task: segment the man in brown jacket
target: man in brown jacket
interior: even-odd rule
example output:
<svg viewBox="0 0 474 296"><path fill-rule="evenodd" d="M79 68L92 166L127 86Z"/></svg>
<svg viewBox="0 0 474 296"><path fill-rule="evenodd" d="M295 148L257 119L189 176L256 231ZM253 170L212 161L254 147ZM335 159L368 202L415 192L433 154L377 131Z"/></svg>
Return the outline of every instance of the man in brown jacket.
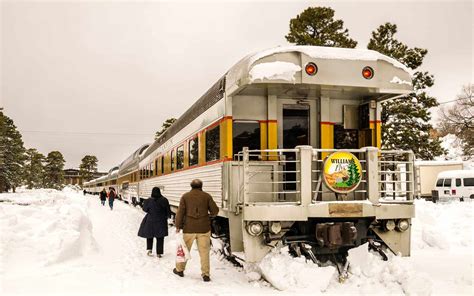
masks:
<svg viewBox="0 0 474 296"><path fill-rule="evenodd" d="M195 239L196 240L201 262L201 274L204 282L210 281L210 265L209 260L211 227L210 218L216 216L219 210L217 206L210 195L202 190L203 181L196 179L191 182L192 190L184 194L181 199L176 216L176 230L177 234L182 228L184 241L189 251ZM183 278L186 262L180 263L177 262L173 272Z"/></svg>

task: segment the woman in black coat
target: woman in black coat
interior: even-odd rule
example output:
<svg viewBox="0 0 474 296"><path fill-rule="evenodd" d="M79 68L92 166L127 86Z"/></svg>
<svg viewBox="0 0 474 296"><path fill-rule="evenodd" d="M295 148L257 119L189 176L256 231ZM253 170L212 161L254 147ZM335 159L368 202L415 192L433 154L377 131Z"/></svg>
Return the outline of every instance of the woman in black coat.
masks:
<svg viewBox="0 0 474 296"><path fill-rule="evenodd" d="M152 254L153 242L153 238L157 238L157 245L156 249L158 257L161 257L163 253L164 237L168 236L168 226L167 219L171 217L171 212L168 200L162 195L160 190L158 187L154 187L152 191L151 198L145 201L143 209L147 213L143 219L138 232L138 236L142 237L147 239L147 253L150 257Z"/></svg>
<svg viewBox="0 0 474 296"><path fill-rule="evenodd" d="M107 193L104 187L103 189L100 193L100 197L101 203L104 207L105 203L105 202L107 198Z"/></svg>

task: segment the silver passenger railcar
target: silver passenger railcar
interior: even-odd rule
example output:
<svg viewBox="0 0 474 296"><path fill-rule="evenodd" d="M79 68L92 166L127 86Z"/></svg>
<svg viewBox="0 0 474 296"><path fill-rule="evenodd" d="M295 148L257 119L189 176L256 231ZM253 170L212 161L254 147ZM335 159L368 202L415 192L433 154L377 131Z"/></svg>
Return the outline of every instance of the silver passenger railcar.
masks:
<svg viewBox="0 0 474 296"><path fill-rule="evenodd" d="M213 232L226 241L226 254L243 252L246 262L257 262L277 243L288 244L294 256L302 254L315 261L331 258L344 265L347 250L367 242L382 253L380 244L407 257L410 253L410 227L414 212L413 154L409 151L381 151L381 102L409 94L412 90L410 73L401 63L374 51L306 46L291 46L272 49L249 55L237 63L196 102L156 141L145 150L139 160L136 179L138 198L142 200L149 197L154 186L160 187L175 211L183 193L189 190L189 182L197 177L204 182L204 190L210 193L220 208L219 216L213 221ZM126 173L134 172L132 167Z"/></svg>

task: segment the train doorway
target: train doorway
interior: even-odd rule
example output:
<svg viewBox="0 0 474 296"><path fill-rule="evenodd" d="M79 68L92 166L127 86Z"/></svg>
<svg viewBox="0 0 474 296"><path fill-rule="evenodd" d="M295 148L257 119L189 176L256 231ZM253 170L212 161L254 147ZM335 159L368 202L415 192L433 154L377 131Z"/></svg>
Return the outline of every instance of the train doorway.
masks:
<svg viewBox="0 0 474 296"><path fill-rule="evenodd" d="M316 120L316 105L315 101L304 100L300 101L290 100L281 100L279 106L279 147L286 149L291 149L301 145L310 145L314 147L314 144L316 140L316 128L314 124ZM285 164L283 178L283 191L289 192L280 198L284 200L291 200L295 194L289 193L297 191L296 180L296 162L296 153L284 153L286 162Z"/></svg>

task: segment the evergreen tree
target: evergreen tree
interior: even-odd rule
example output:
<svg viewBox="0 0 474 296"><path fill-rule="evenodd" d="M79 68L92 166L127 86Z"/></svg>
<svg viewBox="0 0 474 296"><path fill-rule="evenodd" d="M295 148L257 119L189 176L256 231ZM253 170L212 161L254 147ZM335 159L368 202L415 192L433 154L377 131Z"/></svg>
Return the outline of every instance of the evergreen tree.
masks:
<svg viewBox="0 0 474 296"><path fill-rule="evenodd" d="M65 161L62 154L58 151L52 151L47 155L45 167L45 184L47 188L61 189L64 182L64 174L63 170Z"/></svg>
<svg viewBox="0 0 474 296"><path fill-rule="evenodd" d="M344 24L342 20L334 20L334 10L328 7L309 7L296 17L290 20L290 32L285 37L288 42L298 45L308 45L334 47L355 48L358 42L349 37L348 30L344 28Z"/></svg>
<svg viewBox="0 0 474 296"><path fill-rule="evenodd" d="M89 181L94 178L94 174L97 172L97 168L98 160L96 156L90 155L86 155L81 161L81 163L79 167L80 172L80 176L82 177L84 181Z"/></svg>
<svg viewBox="0 0 474 296"><path fill-rule="evenodd" d="M0 192L4 192L10 189L15 190L22 182L22 174L25 157L24 153L25 149L23 145L22 137L11 119L0 111Z"/></svg>
<svg viewBox="0 0 474 296"><path fill-rule="evenodd" d="M24 171L23 176L24 174L24 184L30 189L36 188L40 188L43 186L44 172L44 167L43 162L45 159L44 155L40 153L34 148L31 148L26 151L25 155L26 155L25 159Z"/></svg>
<svg viewBox="0 0 474 296"><path fill-rule="evenodd" d="M172 124L178 119L174 118L168 118L162 125L162 126L161 130L157 131L155 135L155 140L157 140Z"/></svg>
<svg viewBox="0 0 474 296"><path fill-rule="evenodd" d="M441 155L444 151L440 144L439 139L430 137L430 133L433 128L429 122L431 118L429 109L438 105L436 98L428 95L425 90L434 85L434 77L427 72L416 71L413 75L413 82L414 92L407 97L389 101L382 104L382 144L385 149L394 149L413 150L417 158L431 160L436 156ZM372 37L368 45L369 48L396 59L412 70L417 69L422 63L424 58L428 51L426 49L414 48L410 48L394 38L398 28L395 24L387 23L378 27L376 31L372 32Z"/></svg>

